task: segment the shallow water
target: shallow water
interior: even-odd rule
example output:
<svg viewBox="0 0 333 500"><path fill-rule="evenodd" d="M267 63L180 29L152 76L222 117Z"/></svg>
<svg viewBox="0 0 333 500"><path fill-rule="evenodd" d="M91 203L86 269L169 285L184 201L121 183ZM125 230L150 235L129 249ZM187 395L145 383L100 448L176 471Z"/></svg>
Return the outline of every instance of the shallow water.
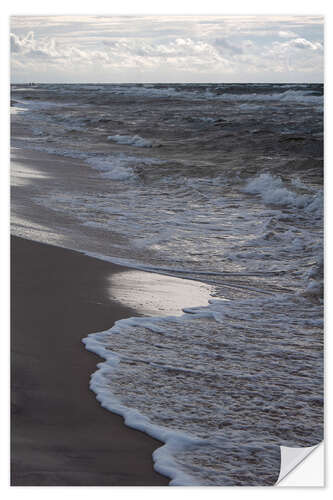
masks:
<svg viewBox="0 0 333 500"><path fill-rule="evenodd" d="M111 260L146 269L201 282L211 286L211 303L187 310L182 317L124 320L105 333L89 337L87 346L110 360L92 380L92 388L108 408L128 415L131 424L159 437L168 444L155 453L156 467L173 478L173 484L242 485L274 484L279 475L280 446L312 446L322 440L322 293L323 279L322 242L323 219L322 152L323 101L321 85L183 85L38 85L33 87L13 86L12 95L13 146L61 155L77 160L77 176L58 175L57 181L34 193L32 202L49 213L42 223L54 234L70 238L60 217L70 216L75 223L76 238L82 251L98 253ZM24 222L13 219L13 232L21 236L29 227L29 218ZM98 246L83 236L98 233ZM43 241L49 240L46 230L33 234Z"/></svg>

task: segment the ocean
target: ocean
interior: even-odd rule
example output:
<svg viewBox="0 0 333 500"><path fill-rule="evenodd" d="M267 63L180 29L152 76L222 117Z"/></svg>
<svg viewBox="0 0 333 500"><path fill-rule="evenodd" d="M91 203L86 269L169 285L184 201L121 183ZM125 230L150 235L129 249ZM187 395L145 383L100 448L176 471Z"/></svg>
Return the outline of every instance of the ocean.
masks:
<svg viewBox="0 0 333 500"><path fill-rule="evenodd" d="M18 161L12 172L12 234L71 248L136 269L197 283L206 290L207 302L193 307L183 307L181 294L178 299L181 315L139 316L118 321L109 331L93 333L83 340L85 346L105 359L91 379L91 388L103 406L125 417L126 423L166 443L154 452L155 469L171 479L170 485L274 485L280 473L280 446L309 447L323 440L323 85L317 84L24 84L11 86L12 147L15 155L24 150L59 159L59 176L48 183L43 174L24 172ZM15 196L24 183L37 185L25 199ZM67 170L61 159L72 159L73 170Z"/></svg>

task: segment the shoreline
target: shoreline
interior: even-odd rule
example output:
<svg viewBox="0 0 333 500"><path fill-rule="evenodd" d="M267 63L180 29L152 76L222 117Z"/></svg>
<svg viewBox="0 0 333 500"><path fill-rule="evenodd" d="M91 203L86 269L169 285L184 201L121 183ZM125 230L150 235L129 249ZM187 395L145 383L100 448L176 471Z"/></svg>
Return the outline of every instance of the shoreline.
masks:
<svg viewBox="0 0 333 500"><path fill-rule="evenodd" d="M153 470L152 452L164 444L140 432L125 426L122 418L101 407L89 387L89 379L101 359L85 349L81 339L90 333L109 329L117 320L134 315L134 311L110 300L107 290L110 286L109 277L126 269L70 250L11 236L11 380L12 384L11 393L12 410L11 423L11 486L165 486L171 481Z"/></svg>
<svg viewBox="0 0 333 500"><path fill-rule="evenodd" d="M105 486L178 485L171 471L159 466L169 446L164 434L140 424L140 410L130 422L126 410L139 409L153 421L174 425L211 437L208 462L203 446L196 457L192 449L185 464L195 468L209 484L256 484L258 471L262 471L261 483L271 484L274 471L280 464L276 446L285 430L287 445L305 445L321 433L321 387L317 367L321 366L320 306L288 298L304 289L316 294L315 284L320 282L319 263L321 226L316 224L321 206L320 192L309 212L305 202L316 192L304 190L304 216L299 219L297 210L285 203L286 197L296 202L300 195L298 189L282 191L281 206L271 206L271 188L281 181L291 186L294 177L278 177L284 169L268 171L268 193L258 183L261 162L248 172L230 161L240 175L230 182L230 199L223 183L215 182L224 167L212 161L213 177L202 184L190 167L188 210L184 210L183 188L179 190L179 177L188 172L186 168L147 168L147 177L142 188L115 184L92 170L94 165L69 141L65 143L79 153L77 158L68 157L72 150L62 149L63 156L51 148L42 153L31 135L33 150L27 149L29 129L12 149L12 231L15 236L15 299L12 312L15 325L15 343L13 437L13 485ZM178 267L185 269L186 290L215 284L206 317L193 325L179 324L179 337L166 335L163 343L151 322L179 314L191 312L191 306L204 307L204 302L183 304L183 286L173 287L171 280L179 280ZM263 443L254 456L239 440L243 437ZM199 358L201 365L192 375L178 375L172 368L195 368ZM149 173L163 180L162 189L151 189ZM95 153L112 177L113 161L107 168L97 141ZM127 433L132 429L143 432L145 446ZM96 412L98 402L108 411L103 422ZM205 285L197 280L203 265L208 271ZM300 400L296 411L290 394L293 387ZM82 348L95 353L92 364L83 354ZM177 277L167 277L168 268L175 265ZM165 263L163 278L158 272L158 262ZM214 451L225 436L231 441ZM171 185L164 204L164 187ZM275 451L264 444L273 439ZM255 185L253 192L245 190L252 181ZM228 303L219 303L219 299L236 299ZM234 187L240 203L234 204ZM251 293L267 291L268 297ZM118 428L113 418L120 414ZM112 362L120 369L112 373ZM192 244L187 248L188 230ZM118 150L127 157L127 148ZM122 321L110 332L116 320ZM167 334L172 331L167 319ZM209 281L208 274L218 275ZM89 350L88 336L93 340Z"/></svg>

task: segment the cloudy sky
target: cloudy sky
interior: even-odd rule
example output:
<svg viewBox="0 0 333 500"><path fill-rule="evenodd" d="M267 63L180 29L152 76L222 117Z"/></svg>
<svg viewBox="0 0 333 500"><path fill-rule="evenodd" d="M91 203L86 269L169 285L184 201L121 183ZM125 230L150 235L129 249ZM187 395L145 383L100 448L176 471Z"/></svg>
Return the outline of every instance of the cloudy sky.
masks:
<svg viewBox="0 0 333 500"><path fill-rule="evenodd" d="M156 82L323 82L323 18L318 16L202 16L141 15L137 16L59 16L21 16L11 17L10 36L11 58L11 82L18 82Z"/></svg>

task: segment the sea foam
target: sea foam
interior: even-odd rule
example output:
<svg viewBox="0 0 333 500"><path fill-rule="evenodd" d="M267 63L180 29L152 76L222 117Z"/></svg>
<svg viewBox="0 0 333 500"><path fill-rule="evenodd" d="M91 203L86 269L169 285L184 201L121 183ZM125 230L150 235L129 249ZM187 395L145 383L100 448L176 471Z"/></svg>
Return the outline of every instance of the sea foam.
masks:
<svg viewBox="0 0 333 500"><path fill-rule="evenodd" d="M243 188L243 192L251 194L256 194L260 196L264 203L283 206L289 206L297 208L301 208L318 216L322 216L323 204L323 193L319 192L315 194L299 194L285 186L281 178L268 173L262 173L258 176L249 180Z"/></svg>
<svg viewBox="0 0 333 500"><path fill-rule="evenodd" d="M117 321L111 329L90 335L83 340L86 348L105 359L91 378L90 386L102 406L124 417L126 425L142 431L165 443L153 453L154 469L171 478L171 485L225 485L238 484L233 475L245 470L250 482L256 480L252 473L266 474L278 465L279 456L276 452L275 441L287 442L281 431L288 420L289 411L294 414L294 392L280 390L286 384L295 391L304 384L303 376L304 360L309 364L312 354L308 353L304 359L304 345L298 342L305 329L308 336L302 341L310 347L316 336L316 329L321 327L317 320L314 324L311 311L302 310L306 303L303 297L289 297L290 311L285 308L286 298L272 295L236 300L211 299L208 306L185 308L183 316L153 317L133 317ZM299 393L297 402L300 408L309 404L309 393ZM256 464L251 472L251 459ZM315 386L319 379L313 379Z"/></svg>
<svg viewBox="0 0 333 500"><path fill-rule="evenodd" d="M143 327L148 327L152 329L156 332L163 332L158 327L154 326L154 321L143 318L131 318L117 321L112 329L106 331L88 335L89 336L82 340L85 345L86 349L96 354L105 359L105 361L98 364L98 370L91 377L90 386L101 406L114 413L122 416L126 425L130 427L141 431L160 441L164 442L163 446L153 452L154 470L172 479L169 485L189 485L193 486L198 485L196 479L180 469L174 459L174 455L178 452L184 451L193 446L199 446L205 441L181 431L173 430L155 424L146 416L135 409L128 407L122 403L120 398L113 394L110 385L110 379L119 366L122 357L108 349L108 342L110 334L117 334L121 333L124 327L139 324Z"/></svg>
<svg viewBox="0 0 333 500"><path fill-rule="evenodd" d="M108 136L108 140L121 144L125 145L129 145L139 147L151 148L153 146L152 142L137 135L132 136L128 135L111 135L113 136Z"/></svg>

